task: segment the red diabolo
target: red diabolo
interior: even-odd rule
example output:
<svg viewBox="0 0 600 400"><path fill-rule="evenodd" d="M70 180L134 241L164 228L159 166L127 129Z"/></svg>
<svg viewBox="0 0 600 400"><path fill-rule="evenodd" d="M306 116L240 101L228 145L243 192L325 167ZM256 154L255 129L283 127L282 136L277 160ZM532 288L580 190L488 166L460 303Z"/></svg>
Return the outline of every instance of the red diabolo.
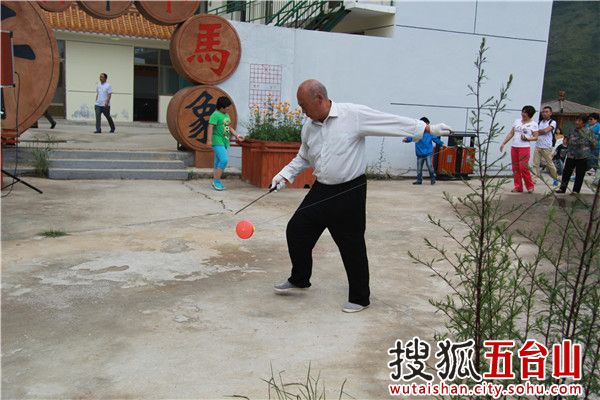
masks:
<svg viewBox="0 0 600 400"><path fill-rule="evenodd" d="M246 220L241 220L236 226L236 232L239 237L243 239L247 239L251 237L255 231L255 227L254 226L250 221Z"/></svg>

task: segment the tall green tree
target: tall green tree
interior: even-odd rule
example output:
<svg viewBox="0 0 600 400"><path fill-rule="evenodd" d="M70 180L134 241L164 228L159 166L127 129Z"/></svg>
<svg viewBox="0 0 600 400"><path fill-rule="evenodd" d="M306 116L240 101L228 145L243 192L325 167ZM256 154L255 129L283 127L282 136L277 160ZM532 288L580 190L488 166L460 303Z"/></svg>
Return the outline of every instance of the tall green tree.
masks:
<svg viewBox="0 0 600 400"><path fill-rule="evenodd" d="M559 90L566 91L568 100L600 108L600 1L554 1L552 13L542 99L546 101L557 99Z"/></svg>

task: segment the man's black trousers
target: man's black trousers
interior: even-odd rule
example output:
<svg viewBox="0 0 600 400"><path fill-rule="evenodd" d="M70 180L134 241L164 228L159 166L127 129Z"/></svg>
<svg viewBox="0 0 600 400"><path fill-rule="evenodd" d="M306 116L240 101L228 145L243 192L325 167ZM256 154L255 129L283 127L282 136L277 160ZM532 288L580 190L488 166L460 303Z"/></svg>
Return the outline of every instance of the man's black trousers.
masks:
<svg viewBox="0 0 600 400"><path fill-rule="evenodd" d="M368 261L364 236L366 217L366 203L367 183L365 174L348 182L336 185L325 185L317 181L313 186L289 222L287 228L286 233L289 252L292 263L292 273L289 282L299 287L309 287L312 270L312 249L326 227L340 250L349 283L349 302L365 306L369 305L369 278Z"/></svg>
<svg viewBox="0 0 600 400"><path fill-rule="evenodd" d="M96 125L96 132L100 132L101 130L101 115L105 116L109 124L112 133L113 132L115 131L115 126L112 118L110 114L110 106L106 107L95 105Z"/></svg>
<svg viewBox="0 0 600 400"><path fill-rule="evenodd" d="M567 191L566 190L573 172L575 169L575 182L573 188L573 192L579 193L583 183L585 175L588 165L588 158L580 159L575 159L567 157L563 171L560 189Z"/></svg>

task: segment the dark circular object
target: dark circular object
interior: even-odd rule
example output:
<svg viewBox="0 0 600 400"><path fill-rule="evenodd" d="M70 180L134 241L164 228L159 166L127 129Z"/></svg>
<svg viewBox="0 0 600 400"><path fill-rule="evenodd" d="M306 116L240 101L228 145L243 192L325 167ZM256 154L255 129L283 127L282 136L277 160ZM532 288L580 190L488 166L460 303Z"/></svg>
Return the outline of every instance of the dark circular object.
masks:
<svg viewBox="0 0 600 400"><path fill-rule="evenodd" d="M237 125L237 113L234 102L226 92L215 86L199 85L182 89L175 94L170 101L167 112L167 122L169 130L175 139L184 147L189 150L210 150L210 147L206 145L206 141L208 122L211 115L216 109L216 102L219 97L225 96L232 100L232 105L229 109L228 113L231 119L231 127L235 129Z"/></svg>
<svg viewBox="0 0 600 400"><path fill-rule="evenodd" d="M200 1L177 1L173 0L165 1L153 1L135 1L135 4L140 13L147 19L155 24L164 25L171 25L180 23L191 17L199 7Z"/></svg>
<svg viewBox="0 0 600 400"><path fill-rule="evenodd" d="M93 17L101 19L112 19L120 16L126 13L129 9L132 1L114 1L116 0L108 1L85 1L79 0L78 3L81 9Z"/></svg>
<svg viewBox="0 0 600 400"><path fill-rule="evenodd" d="M52 12L61 12L65 10L70 7L73 2L74 1L60 0L52 0L48 1L38 1L37 4L42 8L47 11Z"/></svg>
<svg viewBox="0 0 600 400"><path fill-rule="evenodd" d="M47 23L42 10L35 2L11 1L2 1L2 30L12 31L13 37L14 66L15 74L15 87L2 89L3 105L6 113L1 125L3 133L17 133L17 135L30 128L45 112L53 99L56 90L59 74L59 56L57 44L54 34Z"/></svg>

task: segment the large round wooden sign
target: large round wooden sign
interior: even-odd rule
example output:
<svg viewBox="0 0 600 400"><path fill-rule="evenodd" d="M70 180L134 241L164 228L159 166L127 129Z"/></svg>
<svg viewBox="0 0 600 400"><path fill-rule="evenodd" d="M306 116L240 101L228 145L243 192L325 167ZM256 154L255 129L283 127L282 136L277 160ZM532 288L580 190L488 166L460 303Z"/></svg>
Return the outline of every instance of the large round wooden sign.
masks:
<svg viewBox="0 0 600 400"><path fill-rule="evenodd" d="M42 11L35 2L9 1L2 1L1 12L2 30L12 31L15 74L15 87L2 89L2 107L4 112L1 127L3 133L15 133L19 134L28 129L46 111L56 91L59 73L59 57L57 45L54 34L47 24Z"/></svg>
<svg viewBox="0 0 600 400"><path fill-rule="evenodd" d="M225 96L232 100L226 92L217 87L200 85L182 89L173 96L168 106L167 115L167 122L169 130L175 139L184 147L189 150L205 150L210 148L206 145L208 124L209 118L216 109L216 102L219 97ZM233 101L227 112L231 118L231 122L230 126L235 129L237 125L237 112Z"/></svg>
<svg viewBox="0 0 600 400"><path fill-rule="evenodd" d="M81 0L77 2L84 11L93 17L101 19L112 19L120 16L127 12L131 5L132 1L110 0L106 1L83 1Z"/></svg>
<svg viewBox="0 0 600 400"><path fill-rule="evenodd" d="M48 1L39 1L37 2L39 6L43 8L45 10L51 12L61 12L65 10L70 7L73 2L74 1L60 0L50 0Z"/></svg>
<svg viewBox="0 0 600 400"><path fill-rule="evenodd" d="M205 84L215 84L226 80L236 69L239 63L241 55L241 46L239 37L233 26L225 19L215 15L201 14L190 18L178 27L172 36L170 44L170 56L174 67L179 74L194 82Z"/></svg>
<svg viewBox="0 0 600 400"><path fill-rule="evenodd" d="M171 25L180 23L192 16L199 7L200 1L189 1L191 0L181 1L170 0L168 1L156 1L149 0L145 1L136 1L135 4L140 13L147 19L156 24L163 25Z"/></svg>

